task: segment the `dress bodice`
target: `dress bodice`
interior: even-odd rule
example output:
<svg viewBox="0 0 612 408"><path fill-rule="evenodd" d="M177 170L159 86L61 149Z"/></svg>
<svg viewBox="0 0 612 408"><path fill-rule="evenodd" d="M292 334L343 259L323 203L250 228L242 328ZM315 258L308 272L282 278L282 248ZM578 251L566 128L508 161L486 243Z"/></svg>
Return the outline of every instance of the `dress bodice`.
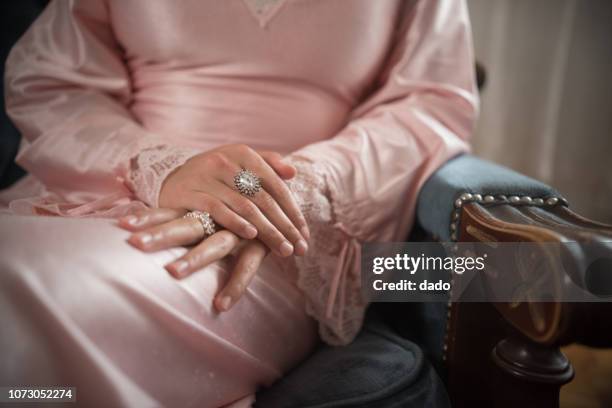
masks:
<svg viewBox="0 0 612 408"><path fill-rule="evenodd" d="M123 50L131 75L133 92L131 110L144 127L166 137L180 137L190 144L246 143L256 147L288 152L310 143L331 137L343 127L351 110L359 101L380 70L391 44L400 1L342 0L196 0L186 0L179 8L174 0L109 0L110 21L119 45Z"/></svg>

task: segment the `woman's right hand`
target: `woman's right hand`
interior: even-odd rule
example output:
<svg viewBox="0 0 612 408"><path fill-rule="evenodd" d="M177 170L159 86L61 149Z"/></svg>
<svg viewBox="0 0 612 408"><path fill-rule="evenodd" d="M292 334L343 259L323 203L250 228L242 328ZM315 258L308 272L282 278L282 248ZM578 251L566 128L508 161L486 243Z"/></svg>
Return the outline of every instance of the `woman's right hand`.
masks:
<svg viewBox="0 0 612 408"><path fill-rule="evenodd" d="M259 153L245 145L226 145L194 156L168 176L162 186L159 198L160 207L208 212L217 224L245 239L252 239L256 237L279 256L302 255L306 252L309 232L305 219L283 179L291 179L295 174L295 169L291 166L282 163L280 154L270 152ZM242 168L250 170L261 178L262 189L252 197L241 195L234 187L234 177Z"/></svg>

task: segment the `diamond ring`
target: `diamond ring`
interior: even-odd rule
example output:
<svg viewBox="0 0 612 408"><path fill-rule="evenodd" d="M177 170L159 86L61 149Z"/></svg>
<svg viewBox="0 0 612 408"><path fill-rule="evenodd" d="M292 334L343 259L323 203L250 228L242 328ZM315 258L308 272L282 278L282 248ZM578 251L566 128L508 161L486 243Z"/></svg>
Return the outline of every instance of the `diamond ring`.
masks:
<svg viewBox="0 0 612 408"><path fill-rule="evenodd" d="M204 231L206 237L213 235L216 231L216 227L214 222L212 218L209 213L200 211L190 211L185 214L183 218L192 218L197 219L200 223Z"/></svg>
<svg viewBox="0 0 612 408"><path fill-rule="evenodd" d="M252 197L262 189L261 180L256 174L249 170L243 168L240 172L238 172L234 178L234 183L239 192L243 195L247 196Z"/></svg>

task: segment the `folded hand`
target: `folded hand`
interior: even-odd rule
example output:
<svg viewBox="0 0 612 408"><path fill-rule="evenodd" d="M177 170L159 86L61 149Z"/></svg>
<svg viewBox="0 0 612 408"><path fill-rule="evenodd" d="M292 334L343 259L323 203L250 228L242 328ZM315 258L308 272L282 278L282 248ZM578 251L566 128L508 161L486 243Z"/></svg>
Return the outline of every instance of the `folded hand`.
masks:
<svg viewBox="0 0 612 408"><path fill-rule="evenodd" d="M227 311L234 305L243 294L262 262L268 251L265 245L257 240L242 240L234 233L228 230L221 230L205 238L205 233L199 221L193 218L184 218L185 210L161 208L157 208L124 217L119 220L119 226L134 232L128 240L130 244L146 252L151 252L179 246L186 246L195 245L180 258L166 265L168 272L176 278L183 278L197 271L237 250L237 258L225 287L215 296L214 304L218 311Z"/></svg>
<svg viewBox="0 0 612 408"><path fill-rule="evenodd" d="M306 222L295 200L283 179L292 178L295 174L295 168L283 163L279 154L271 152L257 152L245 145L226 145L193 157L168 176L161 188L159 199L159 207L189 210L197 210L209 213L217 224L245 239L257 238L280 256L302 255L306 252L309 233ZM234 177L243 169L247 169L260 177L262 189L252 196L243 195L235 188Z"/></svg>

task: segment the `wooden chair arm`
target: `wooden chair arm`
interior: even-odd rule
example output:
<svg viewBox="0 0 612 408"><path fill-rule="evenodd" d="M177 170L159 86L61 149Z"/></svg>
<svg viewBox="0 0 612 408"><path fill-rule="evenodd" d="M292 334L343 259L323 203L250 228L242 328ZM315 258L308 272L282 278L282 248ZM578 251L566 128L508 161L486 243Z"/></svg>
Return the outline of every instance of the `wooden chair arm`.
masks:
<svg viewBox="0 0 612 408"><path fill-rule="evenodd" d="M561 345L577 342L598 346L612 346L611 303L588 303L536 302L513 305L506 303L482 303L453 303L450 307L445 347L450 397L456 407L486 406L491 407L558 407L559 388L573 378L573 367L559 349ZM581 217L562 205L548 207L501 205L487 207L477 203L463 205L456 241L472 242L493 239L500 242L558 242L573 241L608 244L612 241L612 227Z"/></svg>

